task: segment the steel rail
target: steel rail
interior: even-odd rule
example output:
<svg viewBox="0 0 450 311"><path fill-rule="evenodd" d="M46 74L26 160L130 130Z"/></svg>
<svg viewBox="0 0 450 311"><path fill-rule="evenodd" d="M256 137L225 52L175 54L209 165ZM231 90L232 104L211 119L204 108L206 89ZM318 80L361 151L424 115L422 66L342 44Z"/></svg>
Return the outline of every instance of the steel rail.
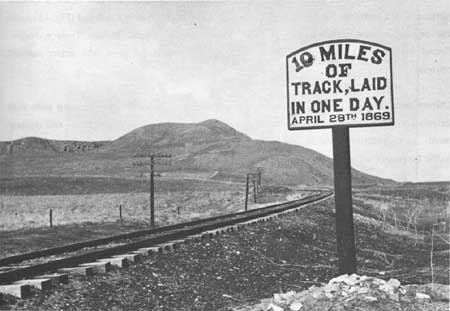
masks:
<svg viewBox="0 0 450 311"><path fill-rule="evenodd" d="M54 254L58 250L58 254L66 252L72 252L86 246L80 247L89 243L93 243L87 246L98 246L98 245L105 244L100 241L107 241L106 243L116 240L121 236L121 239L135 237L157 233L161 235L121 245L90 252L61 259L54 260L30 266L17 268L12 270L0 273L0 284L7 284L21 279L26 277L54 271L60 268L74 266L80 264L115 255L165 242L210 230L232 225L276 213L284 211L331 197L334 194L330 192L321 193L297 200L289 202L267 206L263 208L251 210L247 212L240 212L218 216L152 229L138 231L112 237L88 241L40 251L25 254L21 255L25 257L22 261L32 258L37 258L48 256L48 253ZM18 262L18 258L20 255L10 256L14 258L14 263Z"/></svg>
<svg viewBox="0 0 450 311"><path fill-rule="evenodd" d="M209 221L213 221L227 218L228 217L237 216L253 212L260 210L269 209L282 205L287 203L281 203L268 206L258 209L254 209L247 212L238 212L224 215L214 216L186 222L149 229L140 230L112 236L73 243L61 246L44 249L10 256L2 258L0 258L0 267L22 262L27 260L70 252L89 247L93 247L110 243L116 241L139 237L142 236L161 233L186 227L195 225ZM310 197L306 197L298 200L306 199Z"/></svg>

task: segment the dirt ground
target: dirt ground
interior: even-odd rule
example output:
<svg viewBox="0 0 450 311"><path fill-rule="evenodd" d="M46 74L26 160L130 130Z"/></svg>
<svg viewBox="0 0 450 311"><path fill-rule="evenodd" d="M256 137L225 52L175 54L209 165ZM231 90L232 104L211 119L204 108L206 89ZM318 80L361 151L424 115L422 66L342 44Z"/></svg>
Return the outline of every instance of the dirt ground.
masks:
<svg viewBox="0 0 450 311"><path fill-rule="evenodd" d="M0 222L0 257L92 239L150 228L149 213L149 193L110 193L108 194L77 194L34 196L0 196L0 201L3 205L2 215ZM189 186L188 182L180 183L185 186L177 191L168 191L157 193L155 203L155 218L156 226L161 226L240 211L244 209L244 193L239 184L233 184L211 183L206 186L201 182L194 182ZM256 204L252 200L252 192L249 199L248 208L252 209L282 201L300 198L311 193L303 190L293 191L285 187L264 186L258 194ZM48 208L53 208L53 228L49 228L48 221ZM118 205L122 205L122 222L119 218ZM185 190L191 186L192 190Z"/></svg>
<svg viewBox="0 0 450 311"><path fill-rule="evenodd" d="M33 310L227 310L240 305L256 302L277 292L298 291L326 282L337 274L337 260L335 250L334 204L331 199L315 207L303 209L300 213L250 227L243 230L191 245L172 253L162 254L148 258L144 263L104 275L76 279L47 293L36 293L31 299L4 304L2 308ZM449 285L448 268L449 256L448 245L438 240L434 241L433 262L430 261L430 246L428 240L417 240L408 236L383 231L379 223L356 216L355 221L358 269L359 274L370 275L385 279L396 278L403 284L436 282ZM430 270L433 266L433 276Z"/></svg>

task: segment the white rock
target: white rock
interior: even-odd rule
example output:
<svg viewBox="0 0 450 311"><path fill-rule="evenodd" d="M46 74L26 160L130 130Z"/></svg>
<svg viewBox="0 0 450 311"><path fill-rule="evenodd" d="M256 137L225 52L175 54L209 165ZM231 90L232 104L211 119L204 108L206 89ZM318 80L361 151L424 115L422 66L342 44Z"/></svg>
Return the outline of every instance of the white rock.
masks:
<svg viewBox="0 0 450 311"><path fill-rule="evenodd" d="M358 294L364 294L369 292L369 289L365 287L360 288L358 290Z"/></svg>
<svg viewBox="0 0 450 311"><path fill-rule="evenodd" d="M325 295L328 299L332 299L333 297L333 296L330 292L326 292Z"/></svg>
<svg viewBox="0 0 450 311"><path fill-rule="evenodd" d="M395 301L399 301L399 294L397 293L389 293L389 297L390 299Z"/></svg>
<svg viewBox="0 0 450 311"><path fill-rule="evenodd" d="M377 298L372 296L365 296L364 299L365 300L369 302L372 302L377 301Z"/></svg>
<svg viewBox="0 0 450 311"><path fill-rule="evenodd" d="M347 298L346 297L345 302L348 302L356 298L353 296L352 298L352 296Z"/></svg>
<svg viewBox="0 0 450 311"><path fill-rule="evenodd" d="M349 293L353 293L354 292L359 291L360 288L357 286L353 286L349 288L347 292Z"/></svg>
<svg viewBox="0 0 450 311"><path fill-rule="evenodd" d="M318 290L313 291L311 294L313 298L319 298L321 296L322 292L319 288Z"/></svg>
<svg viewBox="0 0 450 311"><path fill-rule="evenodd" d="M284 309L283 308L278 306L271 303L266 310L269 311L284 311Z"/></svg>
<svg viewBox="0 0 450 311"><path fill-rule="evenodd" d="M277 303L281 303L283 299L282 298L280 294L276 293L274 295L274 302Z"/></svg>
<svg viewBox="0 0 450 311"><path fill-rule="evenodd" d="M355 285L359 283L359 276L357 274L353 274L343 280L346 284L351 286Z"/></svg>
<svg viewBox="0 0 450 311"><path fill-rule="evenodd" d="M360 281L368 281L373 280L373 277L368 277L370 276L362 275L364 276L360 276Z"/></svg>
<svg viewBox="0 0 450 311"><path fill-rule="evenodd" d="M377 285L381 286L386 284L386 281L382 280L383 279L374 278L372 281L372 283Z"/></svg>
<svg viewBox="0 0 450 311"><path fill-rule="evenodd" d="M298 311L302 309L301 308L303 307L303 304L300 302L293 302L290 306L290 310L294 311Z"/></svg>
<svg viewBox="0 0 450 311"><path fill-rule="evenodd" d="M281 299L285 300L289 300L290 299L296 294L294 291L289 291L285 293L280 293L279 295Z"/></svg>
<svg viewBox="0 0 450 311"><path fill-rule="evenodd" d="M417 292L416 294L416 298L419 299L431 299L431 297L429 295L422 293Z"/></svg>
<svg viewBox="0 0 450 311"><path fill-rule="evenodd" d="M328 284L339 283L344 282L345 279L349 277L349 275L348 274L345 274L341 275L330 280Z"/></svg>
<svg viewBox="0 0 450 311"><path fill-rule="evenodd" d="M390 285L386 283L387 284L384 284L380 286L379 285L380 290L381 290L387 293L392 293L394 292L394 288Z"/></svg>
<svg viewBox="0 0 450 311"><path fill-rule="evenodd" d="M334 283L332 284L328 284L324 287L324 291L327 292L331 293L340 290L340 284L338 283Z"/></svg>
<svg viewBox="0 0 450 311"><path fill-rule="evenodd" d="M399 280L392 278L386 283L395 289L399 288L401 284Z"/></svg>

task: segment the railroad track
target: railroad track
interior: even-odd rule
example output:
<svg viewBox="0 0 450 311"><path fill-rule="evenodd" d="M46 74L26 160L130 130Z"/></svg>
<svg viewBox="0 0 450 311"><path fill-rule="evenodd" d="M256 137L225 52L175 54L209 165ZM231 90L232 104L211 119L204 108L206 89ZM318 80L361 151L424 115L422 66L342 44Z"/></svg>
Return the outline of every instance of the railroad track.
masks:
<svg viewBox="0 0 450 311"><path fill-rule="evenodd" d="M22 298L29 294L31 285L43 290L55 283L68 281L68 274L74 273L90 275L97 271L104 272L109 271L111 265L125 267L131 262L137 262L144 256L170 248L174 248L190 241L210 237L221 232L226 232L237 230L242 226L258 222L270 220L272 217L279 216L298 210L307 205L327 199L333 195L332 191L318 190L310 196L296 200L252 210L207 218L145 230L141 230L119 235L76 243L7 257L0 259L0 292L13 295Z"/></svg>

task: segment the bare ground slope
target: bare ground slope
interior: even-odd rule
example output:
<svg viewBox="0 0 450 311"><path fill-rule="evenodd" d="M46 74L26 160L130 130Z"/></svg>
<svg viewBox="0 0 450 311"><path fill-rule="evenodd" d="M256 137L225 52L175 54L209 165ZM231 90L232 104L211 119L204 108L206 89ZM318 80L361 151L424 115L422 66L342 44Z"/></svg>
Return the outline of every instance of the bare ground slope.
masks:
<svg viewBox="0 0 450 311"><path fill-rule="evenodd" d="M216 120L208 120L203 122L190 124L184 123L165 123L149 125L136 129L113 141L101 142L54 141L38 138L27 138L10 142L0 142L0 177L53 176L105 176L135 178L140 176L142 168L133 167L132 163L134 154L142 152L166 152L172 154L171 165L162 170L180 171L216 172L215 178L240 180L245 173L258 167L263 167L265 180L272 183L287 184L331 185L333 181L332 159L307 148L274 141L254 140L224 123ZM353 184L369 184L391 182L353 169Z"/></svg>

